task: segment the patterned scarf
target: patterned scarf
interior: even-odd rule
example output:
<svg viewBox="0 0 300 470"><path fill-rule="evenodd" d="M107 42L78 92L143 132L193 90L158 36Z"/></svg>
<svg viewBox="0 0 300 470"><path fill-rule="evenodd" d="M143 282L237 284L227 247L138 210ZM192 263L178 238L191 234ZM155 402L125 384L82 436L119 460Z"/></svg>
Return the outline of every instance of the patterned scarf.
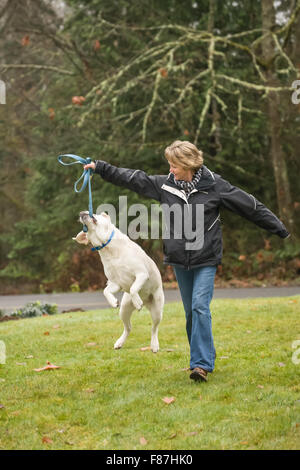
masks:
<svg viewBox="0 0 300 470"><path fill-rule="evenodd" d="M192 181L176 180L173 174L171 172L170 174L168 179L169 179L179 187L184 190L187 196L194 190L197 184L200 180L202 175L202 168L199 168L195 173L193 176Z"/></svg>

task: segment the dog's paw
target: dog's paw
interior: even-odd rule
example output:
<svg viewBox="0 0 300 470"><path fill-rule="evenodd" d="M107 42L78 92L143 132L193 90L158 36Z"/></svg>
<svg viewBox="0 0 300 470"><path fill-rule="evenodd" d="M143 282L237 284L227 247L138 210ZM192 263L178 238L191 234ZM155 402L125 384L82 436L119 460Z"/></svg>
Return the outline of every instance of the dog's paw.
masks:
<svg viewBox="0 0 300 470"><path fill-rule="evenodd" d="M110 302L109 302L112 307L114 308L118 308L119 306L119 300L116 298L110 299Z"/></svg>
<svg viewBox="0 0 300 470"><path fill-rule="evenodd" d="M143 302L139 295L137 294L133 294L132 297L132 302L134 306L137 310L141 310L142 306L143 306Z"/></svg>
<svg viewBox="0 0 300 470"><path fill-rule="evenodd" d="M115 342L114 347L115 350L122 348L122 347L124 343L124 341L120 338Z"/></svg>
<svg viewBox="0 0 300 470"><path fill-rule="evenodd" d="M157 353L159 350L159 345L158 341L156 342L151 342L151 350L153 353Z"/></svg>

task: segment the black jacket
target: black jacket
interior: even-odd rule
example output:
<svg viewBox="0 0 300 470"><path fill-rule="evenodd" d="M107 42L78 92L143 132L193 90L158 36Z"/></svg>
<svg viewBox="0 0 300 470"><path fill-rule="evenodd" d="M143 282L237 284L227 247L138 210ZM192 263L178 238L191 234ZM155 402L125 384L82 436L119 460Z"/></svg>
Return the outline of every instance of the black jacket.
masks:
<svg viewBox="0 0 300 470"><path fill-rule="evenodd" d="M134 191L142 196L157 200L164 206L169 207L175 204L181 206L183 219L187 213L191 215L192 230L197 230L196 215L197 205L204 207L204 235L203 246L199 249L189 249L187 243L191 242L192 238L186 238L183 230L182 236L178 237L174 224L174 218L170 217L169 236L164 241L164 264L174 265L189 269L201 266L217 265L221 263L222 255L222 233L220 219L220 209L224 207L244 217L264 229L283 238L289 237L289 233L283 223L265 206L252 195L232 185L217 174L212 172L204 165L202 176L196 187L187 198L185 192L178 187L167 175L148 175L144 171L116 167L104 161L96 160L95 172L101 175L103 179L114 184Z"/></svg>

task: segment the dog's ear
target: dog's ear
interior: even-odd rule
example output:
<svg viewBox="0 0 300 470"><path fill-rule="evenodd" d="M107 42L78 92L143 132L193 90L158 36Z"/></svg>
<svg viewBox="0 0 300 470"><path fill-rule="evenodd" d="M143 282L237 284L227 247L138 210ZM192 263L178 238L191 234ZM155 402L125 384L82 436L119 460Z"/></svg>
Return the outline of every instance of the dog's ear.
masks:
<svg viewBox="0 0 300 470"><path fill-rule="evenodd" d="M89 242L89 241L85 232L82 231L78 233L76 237L72 237L72 239L78 242L78 243L87 245Z"/></svg>

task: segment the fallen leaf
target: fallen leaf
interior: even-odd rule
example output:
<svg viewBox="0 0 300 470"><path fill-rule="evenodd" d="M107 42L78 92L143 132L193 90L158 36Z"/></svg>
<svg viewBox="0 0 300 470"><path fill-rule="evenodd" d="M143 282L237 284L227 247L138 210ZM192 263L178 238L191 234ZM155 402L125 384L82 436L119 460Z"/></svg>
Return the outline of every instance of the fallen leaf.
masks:
<svg viewBox="0 0 300 470"><path fill-rule="evenodd" d="M241 441L240 444L245 445L249 444L248 443L248 441Z"/></svg>
<svg viewBox="0 0 300 470"><path fill-rule="evenodd" d="M170 404L174 402L175 401L175 397L164 397L162 400L167 404L169 405Z"/></svg>
<svg viewBox="0 0 300 470"><path fill-rule="evenodd" d="M175 350L173 349L169 348L171 349L166 349L166 352L173 352Z"/></svg>
<svg viewBox="0 0 300 470"><path fill-rule="evenodd" d="M59 366L55 366L57 365L52 364L48 361L47 360L47 364L46 366L42 368L34 369L34 371L38 372L42 371L47 370L57 369L61 367Z"/></svg>
<svg viewBox="0 0 300 470"><path fill-rule="evenodd" d="M227 359L230 357L228 356L220 356L220 359Z"/></svg>
<svg viewBox="0 0 300 470"><path fill-rule="evenodd" d="M22 411L19 410L11 412L11 415L17 416L21 414L21 412Z"/></svg>
<svg viewBox="0 0 300 470"><path fill-rule="evenodd" d="M174 433L170 435L167 439L174 439L177 435L177 433Z"/></svg>
<svg viewBox="0 0 300 470"><path fill-rule="evenodd" d="M140 437L140 444L143 445L147 445L148 441L143 437Z"/></svg>
<svg viewBox="0 0 300 470"><path fill-rule="evenodd" d="M196 435L199 433L196 431L192 431L194 432L190 432L186 433L186 436L191 436Z"/></svg>
<svg viewBox="0 0 300 470"><path fill-rule="evenodd" d="M33 355L30 355L25 357L26 359L30 359L34 357Z"/></svg>
<svg viewBox="0 0 300 470"><path fill-rule="evenodd" d="M75 312L77 311L84 312L85 310L81 308L71 308L73 309L63 310L62 313L66 313ZM69 318L72 318L72 316L69 316Z"/></svg>
<svg viewBox="0 0 300 470"><path fill-rule="evenodd" d="M263 389L265 387L262 385L258 385L257 388Z"/></svg>
<svg viewBox="0 0 300 470"><path fill-rule="evenodd" d="M53 443L53 440L50 438L46 436L45 435L42 439L42 442L45 443L50 443L48 444Z"/></svg>
<svg viewBox="0 0 300 470"><path fill-rule="evenodd" d="M96 389L90 388L83 390L88 393L92 393L96 391L94 390Z"/></svg>
<svg viewBox="0 0 300 470"><path fill-rule="evenodd" d="M22 363L16 362L16 366L17 365L25 366L26 364L27 363Z"/></svg>
<svg viewBox="0 0 300 470"><path fill-rule="evenodd" d="M0 409L4 409L6 407L2 404L0 404Z"/></svg>
<svg viewBox="0 0 300 470"><path fill-rule="evenodd" d="M87 343L86 346L90 347L94 346L97 346L97 343L93 342L89 342L91 343Z"/></svg>
<svg viewBox="0 0 300 470"><path fill-rule="evenodd" d="M238 259L241 261L245 261L246 260L246 256L244 255L240 255Z"/></svg>
<svg viewBox="0 0 300 470"><path fill-rule="evenodd" d="M146 351L151 350L151 347L149 346L145 347L140 348L141 351Z"/></svg>
<svg viewBox="0 0 300 470"><path fill-rule="evenodd" d="M182 368L181 371L190 371L190 368L188 367L186 368Z"/></svg>
<svg viewBox="0 0 300 470"><path fill-rule="evenodd" d="M45 333L43 334L47 336L50 335L49 331L45 331L47 332L43 332Z"/></svg>
<svg viewBox="0 0 300 470"><path fill-rule="evenodd" d="M300 427L300 423L296 423L296 426L297 428Z"/></svg>
<svg viewBox="0 0 300 470"><path fill-rule="evenodd" d="M184 135L188 136L190 133L186 128L183 133L184 133Z"/></svg>
<svg viewBox="0 0 300 470"><path fill-rule="evenodd" d="M60 327L60 325L55 325L54 324L53 329L59 329Z"/></svg>

